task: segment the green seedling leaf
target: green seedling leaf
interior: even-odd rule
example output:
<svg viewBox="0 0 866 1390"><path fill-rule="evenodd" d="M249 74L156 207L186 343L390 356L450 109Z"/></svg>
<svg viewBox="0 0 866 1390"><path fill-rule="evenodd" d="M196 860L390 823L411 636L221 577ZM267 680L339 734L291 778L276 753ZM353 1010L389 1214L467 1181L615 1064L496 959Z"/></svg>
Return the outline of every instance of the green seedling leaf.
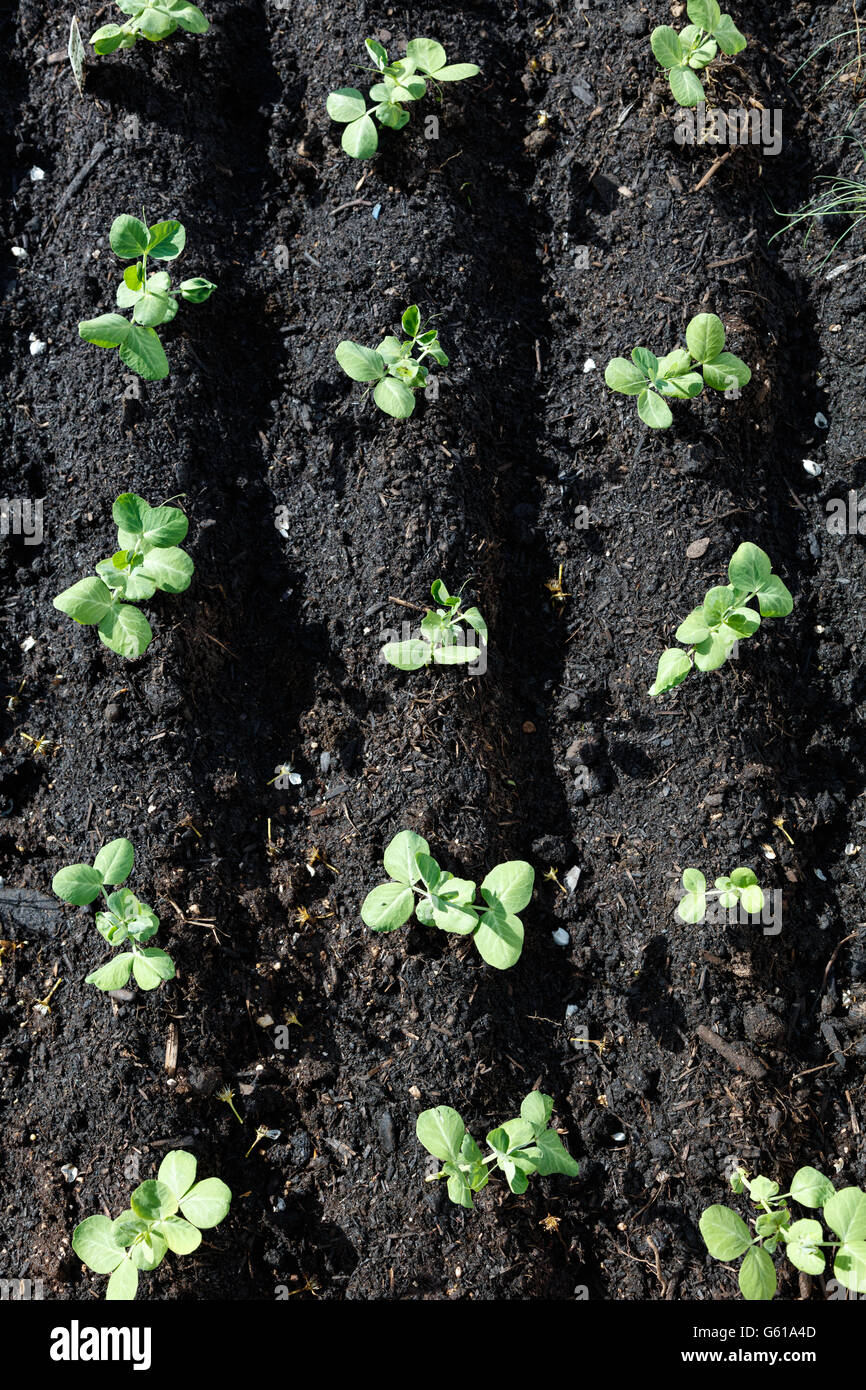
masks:
<svg viewBox="0 0 866 1390"><path fill-rule="evenodd" d="M524 937L523 923L515 915L497 910L491 910L483 913L474 934L474 940L479 953L487 964L497 969L507 969L516 963L522 953Z"/></svg>
<svg viewBox="0 0 866 1390"><path fill-rule="evenodd" d="M638 415L651 429L664 429L669 427L673 420L672 412L661 395L651 390L645 390L638 396Z"/></svg>
<svg viewBox="0 0 866 1390"><path fill-rule="evenodd" d="M403 382L389 375L379 382L374 388L373 394L375 402L383 412L396 419L406 419L414 413L415 399L412 389Z"/></svg>
<svg viewBox="0 0 866 1390"><path fill-rule="evenodd" d="M726 55L733 56L745 49L747 42L746 38L737 28L729 14L722 14L719 21L713 29L713 35L719 47Z"/></svg>
<svg viewBox="0 0 866 1390"><path fill-rule="evenodd" d="M95 1215L87 1218L76 1226L72 1238L72 1248L85 1265L96 1273L112 1273L125 1259L123 1248L119 1246L114 1238L112 1222L105 1215Z"/></svg>
<svg viewBox="0 0 866 1390"><path fill-rule="evenodd" d="M656 58L663 68L670 69L681 66L684 60L684 52L678 33L670 26L659 26L653 30L650 40L652 50Z"/></svg>
<svg viewBox="0 0 866 1390"><path fill-rule="evenodd" d="M464 1123L457 1112L448 1106L441 1105L418 1114L416 1125L416 1134L419 1141L428 1152L441 1161L450 1161L455 1164L459 1161L465 1133Z"/></svg>
<svg viewBox="0 0 866 1390"><path fill-rule="evenodd" d="M180 294L187 302L196 303L202 303L208 300L217 287L215 283L204 277L193 277L182 282L179 288Z"/></svg>
<svg viewBox="0 0 866 1390"><path fill-rule="evenodd" d="M579 1175L579 1163L569 1154L555 1130L548 1129L538 1135L535 1144L526 1151L527 1156L532 1159L540 1175L547 1176L557 1173L575 1177Z"/></svg>
<svg viewBox="0 0 866 1390"><path fill-rule="evenodd" d="M330 93L327 99L326 106L327 112L331 119L344 124L354 122L365 116L366 112L366 101L361 92L354 88L343 88Z"/></svg>
<svg viewBox="0 0 866 1390"><path fill-rule="evenodd" d="M118 529L119 544L127 549L132 549L137 546L146 551L155 548L165 548L175 546L186 537L188 530L188 519L180 509L172 506L150 507L141 496L131 493L124 493L113 504L112 515Z"/></svg>
<svg viewBox="0 0 866 1390"><path fill-rule="evenodd" d="M99 579L89 578L80 581L63 592L53 600L53 606L84 626L97 623L109 612L112 605L111 593L105 584Z"/></svg>
<svg viewBox="0 0 866 1390"><path fill-rule="evenodd" d="M693 358L700 363L711 362L723 352L725 341L725 329L721 320L715 314L705 313L693 317L686 329L686 340L688 348Z"/></svg>
<svg viewBox="0 0 866 1390"><path fill-rule="evenodd" d="M554 1105L553 1098L539 1091L531 1091L521 1104L520 1111L521 1118L531 1125L536 1136L547 1128L552 1114Z"/></svg>
<svg viewBox="0 0 866 1390"><path fill-rule="evenodd" d="M398 883L386 883L377 886L366 897L361 908L361 920L373 930L379 932L390 932L404 925L413 914L415 901L411 887Z"/></svg>
<svg viewBox="0 0 866 1390"><path fill-rule="evenodd" d="M793 1223L783 1235L786 1242L785 1251L790 1261L798 1269L812 1275L823 1274L825 1267L825 1258L819 1247L823 1239L823 1229L819 1221L804 1219Z"/></svg>
<svg viewBox="0 0 866 1390"><path fill-rule="evenodd" d="M734 1259L749 1249L752 1243L752 1236L744 1221L736 1213L721 1205L713 1205L703 1212L699 1222L699 1228L710 1256L725 1261Z"/></svg>
<svg viewBox="0 0 866 1390"><path fill-rule="evenodd" d="M709 635L709 628L704 613L703 607L698 607L680 625L675 634L676 640L687 645L692 645L704 641Z"/></svg>
<svg viewBox="0 0 866 1390"><path fill-rule="evenodd" d="M168 1246L164 1238L158 1234L155 1227L147 1232L129 1251L129 1259L136 1269L149 1272L158 1267L167 1252Z"/></svg>
<svg viewBox="0 0 866 1390"><path fill-rule="evenodd" d="M732 353L722 352L712 361L703 363L703 378L708 386L718 391L726 391L734 387L741 388L751 380L751 369Z"/></svg>
<svg viewBox="0 0 866 1390"><path fill-rule="evenodd" d="M687 7L687 14L692 23L709 34L713 34L721 18L721 10L716 0L688 0Z"/></svg>
<svg viewBox="0 0 866 1390"><path fill-rule="evenodd" d="M839 1283L853 1292L860 1294L866 1293L866 1242L860 1240L854 1241L848 1240L837 1250L834 1266L834 1274Z"/></svg>
<svg viewBox="0 0 866 1390"><path fill-rule="evenodd" d="M705 92L701 82L694 71L689 67L680 66L670 69L668 74L672 94L679 105L688 108L696 106L705 100Z"/></svg>
<svg viewBox="0 0 866 1390"><path fill-rule="evenodd" d="M692 668L692 661L686 652L676 648L664 650L659 660L656 679L649 691L650 696L656 696L681 684L689 674Z"/></svg>
<svg viewBox="0 0 866 1390"><path fill-rule="evenodd" d="M157 223L149 228L147 249L148 255L161 260L171 260L179 256L185 247L186 237L185 230L181 223L172 219L168 219Z"/></svg>
<svg viewBox="0 0 866 1390"><path fill-rule="evenodd" d="M144 991L149 991L158 987L164 981L175 977L175 966L165 952L155 947L149 947L134 955L132 971L137 984Z"/></svg>
<svg viewBox="0 0 866 1390"><path fill-rule="evenodd" d="M146 226L139 219L129 215L120 215L113 221L109 234L109 241L112 251L121 259L132 259L144 255L148 249L149 234Z"/></svg>
<svg viewBox="0 0 866 1390"><path fill-rule="evenodd" d="M765 617L786 617L793 611L793 598L789 591L780 578L774 573L765 583L757 595L761 614Z"/></svg>
<svg viewBox="0 0 866 1390"><path fill-rule="evenodd" d="M813 1167L806 1166L797 1171L791 1183L791 1197L801 1205L810 1208L822 1208L836 1193L831 1181Z"/></svg>
<svg viewBox="0 0 866 1390"><path fill-rule="evenodd" d="M855 1187L847 1187L836 1192L824 1203L823 1216L828 1226L848 1245L866 1240L866 1193Z"/></svg>
<svg viewBox="0 0 866 1390"><path fill-rule="evenodd" d="M390 877L403 884L413 884L419 881L421 874L417 861L418 853L429 857L429 845L424 838L411 831L401 831L393 838L384 851L383 865Z"/></svg>
<svg viewBox="0 0 866 1390"><path fill-rule="evenodd" d="M153 582L158 589L170 593L176 594L188 589L192 578L194 567L192 559L183 551L174 547L152 549L146 554L139 573Z"/></svg>
<svg viewBox="0 0 866 1390"><path fill-rule="evenodd" d="M746 541L739 546L729 562L728 571L730 582L734 587L752 593L760 592L771 577L772 566L769 557L757 546Z"/></svg>
<svg viewBox="0 0 866 1390"><path fill-rule="evenodd" d="M401 670L412 671L420 669L431 664L433 660L433 650L430 643L416 639L408 641L387 643L382 649L381 655L387 663Z"/></svg>
<svg viewBox="0 0 866 1390"><path fill-rule="evenodd" d="M134 1190L130 1199L130 1206L135 1215L144 1221L149 1222L173 1215L178 1210L178 1200L167 1185L156 1179L148 1179Z"/></svg>
<svg viewBox="0 0 866 1390"><path fill-rule="evenodd" d="M124 1257L123 1261L112 1273L107 1286L105 1297L107 1301L133 1301L137 1292L139 1277L138 1270L130 1260Z"/></svg>
<svg viewBox="0 0 866 1390"><path fill-rule="evenodd" d="M227 1185L217 1178L211 1177L197 1183L184 1195L180 1202L180 1209L186 1220L199 1229L209 1229L220 1223L229 1211L232 1194Z"/></svg>
<svg viewBox="0 0 866 1390"><path fill-rule="evenodd" d="M118 654L128 659L134 659L142 655L149 645L153 636L152 630L147 620L139 610L130 605L118 604L112 606L97 625L97 630L103 643Z"/></svg>
<svg viewBox="0 0 866 1390"><path fill-rule="evenodd" d="M370 116L365 115L345 126L341 140L342 149L353 158L364 159L372 157L378 148L378 137L375 124Z"/></svg>
<svg viewBox="0 0 866 1390"><path fill-rule="evenodd" d="M132 968L133 954L124 952L117 956L111 961L85 977L85 982L93 985L103 991L111 991L123 988L127 983Z"/></svg>
<svg viewBox="0 0 866 1390"><path fill-rule="evenodd" d="M158 1223L155 1228L155 1234L162 1238L169 1250L176 1254L184 1255L193 1253L201 1243L202 1239L200 1230L182 1218L173 1216Z"/></svg>
<svg viewBox="0 0 866 1390"><path fill-rule="evenodd" d="M499 909L506 913L517 913L523 910L531 900L534 884L534 870L530 864L524 861L509 861L497 866L486 876L481 885L481 895L490 908Z"/></svg>
<svg viewBox="0 0 866 1390"><path fill-rule="evenodd" d="M744 1298L750 1301L771 1301L776 1291L777 1284L775 1267L768 1253L761 1246L752 1246L747 1252L739 1271L739 1286Z"/></svg>
<svg viewBox="0 0 866 1390"><path fill-rule="evenodd" d="M97 854L94 863L94 868L101 876L103 883L109 886L122 884L132 871L134 860L134 848L130 841L124 838L118 838L105 845Z"/></svg>
<svg viewBox="0 0 866 1390"><path fill-rule="evenodd" d="M348 340L339 343L335 351L336 359L343 370L353 381L368 382L378 381L384 376L386 368L384 360L379 353Z"/></svg>
<svg viewBox="0 0 866 1390"><path fill-rule="evenodd" d="M411 40L407 45L406 53L417 69L429 75L438 75L439 70L445 68L447 61L445 49L436 41L422 38Z"/></svg>
<svg viewBox="0 0 866 1390"><path fill-rule="evenodd" d="M84 864L78 864L61 869L52 879L52 891L62 900L77 906L83 906L92 903L102 891L103 879L98 869Z"/></svg>

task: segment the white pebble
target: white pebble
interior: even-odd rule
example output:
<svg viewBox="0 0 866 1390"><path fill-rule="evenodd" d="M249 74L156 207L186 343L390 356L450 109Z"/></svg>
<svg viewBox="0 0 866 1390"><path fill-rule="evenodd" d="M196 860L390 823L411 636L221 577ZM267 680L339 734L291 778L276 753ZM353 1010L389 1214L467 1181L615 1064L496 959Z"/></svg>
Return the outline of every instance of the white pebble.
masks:
<svg viewBox="0 0 866 1390"><path fill-rule="evenodd" d="M11 247L11 254L18 259L23 259L27 258L28 254L27 250L23 247L15 245Z"/></svg>
<svg viewBox="0 0 866 1390"><path fill-rule="evenodd" d="M577 886L581 875L581 868L578 866L572 866L565 875L564 882L569 895L573 893Z"/></svg>
<svg viewBox="0 0 866 1390"><path fill-rule="evenodd" d="M569 935L563 928L559 928L552 933L554 942L559 946L563 947L568 945L570 941Z"/></svg>
<svg viewBox="0 0 866 1390"><path fill-rule="evenodd" d="M37 166L33 166L30 170L30 179L35 182L41 181L45 179L45 171L41 168Z"/></svg>
<svg viewBox="0 0 866 1390"><path fill-rule="evenodd" d="M823 465L811 459L803 459L803 466L805 471L811 476L816 477L821 475L823 471Z"/></svg>
<svg viewBox="0 0 866 1390"><path fill-rule="evenodd" d="M814 422L817 427L823 430L829 427L828 421L822 412L816 414Z"/></svg>
<svg viewBox="0 0 866 1390"><path fill-rule="evenodd" d="M586 374L597 369L597 365L593 358L588 358L584 364L583 371Z"/></svg>
<svg viewBox="0 0 866 1390"><path fill-rule="evenodd" d="M29 336L29 349L31 357L41 355L46 351L47 344L39 339L33 332Z"/></svg>

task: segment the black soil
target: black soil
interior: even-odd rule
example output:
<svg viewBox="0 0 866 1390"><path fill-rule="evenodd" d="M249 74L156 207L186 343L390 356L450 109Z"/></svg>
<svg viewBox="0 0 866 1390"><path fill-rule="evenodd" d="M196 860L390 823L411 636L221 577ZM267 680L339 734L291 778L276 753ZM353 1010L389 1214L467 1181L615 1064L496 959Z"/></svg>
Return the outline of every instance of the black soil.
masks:
<svg viewBox="0 0 866 1390"><path fill-rule="evenodd" d="M731 1156L784 1182L805 1162L851 1184L865 1181L866 957L864 947L863 536L827 531L827 500L864 493L863 266L825 277L864 249L858 232L818 271L841 226L769 240L824 169L856 169L858 151L838 138L856 111L857 82L823 82L850 52L842 44L790 79L820 41L851 26L850 5L774 2L737 14L750 46L718 69L713 99L783 111L782 152L683 146L647 37L670 7L490 0L475 4L207 4L212 30L97 61L80 98L65 60L66 10L27 0L4 22L5 118L15 156L3 187L4 305L2 498L44 499L45 540L3 539L4 723L0 777L2 1277L43 1278L48 1298L100 1297L105 1287L70 1252L75 1222L100 1209L117 1213L170 1146L186 1145L236 1193L231 1214L192 1259L167 1259L142 1289L148 1298L495 1299L732 1299L735 1275L706 1256L696 1225L703 1207L725 1198ZM467 942L417 927L376 939L358 917L390 836L416 828L447 867L477 879L501 859L527 857L538 870L522 959L509 973L490 971ZM126 489L184 505L196 571L188 593L147 604L156 639L140 662L126 663L52 608L51 599L113 550L112 501ZM207 305L185 307L164 335L172 376L137 392L115 356L79 342L77 320L110 310L119 268L106 239L114 215L142 208L187 225L182 271L219 283ZM522 1199L493 1183L466 1214L430 1185L413 1123L423 1107L454 1104L480 1138L538 1084L548 1093L581 1177L536 1180ZM156 908L178 978L154 994L113 1001L82 982L108 954L89 913L51 898L51 875L121 834L136 844L133 889ZM796 597L793 616L765 626L727 667L655 702L647 696L659 652L744 539L762 545ZM483 72L384 137L375 162L350 162L323 110L328 90L356 80L365 34L389 42L429 33ZM739 400L701 397L655 435L602 382L605 362L641 343L668 351L700 309L717 311L754 376ZM332 349L343 336L373 345L412 301L436 319L451 365L408 423L389 421L337 369ZM376 660L383 631L404 622L438 576L480 605L492 632L487 674L397 673ZM689 864L712 878L740 863L783 894L782 928L684 926L673 917L675 885ZM83 34L110 18L107 6L78 7ZM284 761L302 776L297 787L270 785ZM215 1095L230 1085L244 1126ZM166 1042L177 1031L177 1069L166 1070ZM259 1125L278 1132L245 1156ZM438 139L425 138L424 114L439 115Z"/></svg>

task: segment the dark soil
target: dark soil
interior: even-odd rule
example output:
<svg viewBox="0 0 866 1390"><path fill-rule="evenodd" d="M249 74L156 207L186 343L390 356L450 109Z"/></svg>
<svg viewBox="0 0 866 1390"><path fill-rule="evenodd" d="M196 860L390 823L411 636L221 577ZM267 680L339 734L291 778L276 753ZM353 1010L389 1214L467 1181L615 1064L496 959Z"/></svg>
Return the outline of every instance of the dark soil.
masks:
<svg viewBox="0 0 866 1390"><path fill-rule="evenodd" d="M63 60L69 14L61 6L24 0L4 24L5 118L15 151L2 208L6 313L1 497L44 498L45 542L2 541L6 713L0 770L2 1277L43 1278L49 1298L101 1297L105 1279L84 1272L68 1243L76 1221L102 1208L116 1213L169 1147L186 1145L235 1192L232 1215L190 1260L167 1259L142 1289L145 1298L358 1299L724 1299L738 1297L733 1273L707 1257L696 1224L705 1205L724 1200L731 1156L784 1181L808 1162L851 1184L865 1181L866 961L863 900L864 842L864 536L828 532L826 501L864 491L863 266L829 280L815 270L840 228L768 241L824 169L858 164L838 138L856 108L856 83L825 82L832 57L789 77L820 41L851 26L848 3L748 6L746 52L718 68L714 99L783 110L783 151L737 148L698 189L719 151L675 142L675 115L647 41L670 7L487 0L477 4L208 4L210 34L138 47L93 64L82 99ZM402 827L421 831L447 867L477 879L503 858L528 857L538 870L523 957L511 972L491 972L468 943L417 927L377 939L360 924L359 903L381 876L381 848ZM111 502L124 490L184 504L197 573L187 594L146 604L156 636L144 659L127 664L51 607L51 599L112 550ZM144 207L151 221L176 214L188 228L183 274L208 274L220 288L164 332L172 376L133 395L117 357L79 342L77 320L110 310L119 268L106 239L114 215ZM421 1108L451 1103L481 1137L538 1084L555 1098L557 1124L582 1167L579 1180L538 1179L522 1199L493 1183L466 1214L430 1185L413 1126ZM424 109L366 165L347 160L323 108L328 90L355 80L365 34L434 36L484 75L448 89L437 139L425 139ZM82 983L107 952L89 913L50 897L52 874L123 833L137 846L132 888L157 909L178 979L155 993L115 1002ZM745 538L764 546L796 598L792 617L766 625L729 666L655 702L646 695L661 648ZM602 382L605 362L641 343L668 351L699 309L717 311L754 376L738 401L701 397L655 435ZM339 338L374 344L412 301L434 315L452 365L409 423L388 421L335 366ZM492 631L487 674L397 673L376 660L384 629L399 625L438 576L479 603ZM783 894L783 929L684 927L672 914L681 869L694 864L712 878L739 863ZM106 6L78 8L84 35L110 17ZM269 785L286 760L303 776L297 789ZM101 145L101 157L58 212L63 194ZM576 865L582 877L569 896L551 879ZM177 1073L165 1071L167 1038L179 1034ZM233 1087L244 1128L214 1092ZM709 1030L734 1048L741 1066L705 1041ZM244 1157L259 1124L280 1132ZM832 264L863 253L856 232ZM784 1275L780 1299L802 1292Z"/></svg>

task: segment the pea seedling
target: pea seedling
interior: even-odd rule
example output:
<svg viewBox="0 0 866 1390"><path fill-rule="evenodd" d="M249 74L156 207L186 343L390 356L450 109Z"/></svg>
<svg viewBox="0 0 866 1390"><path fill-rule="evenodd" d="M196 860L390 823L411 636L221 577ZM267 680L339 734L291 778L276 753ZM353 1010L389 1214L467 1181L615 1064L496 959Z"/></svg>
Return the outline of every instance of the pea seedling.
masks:
<svg viewBox="0 0 866 1390"><path fill-rule="evenodd" d="M201 1243L201 1231L217 1226L229 1212L232 1194L227 1185L214 1177L195 1182L197 1159L185 1150L173 1150L163 1158L156 1178L141 1183L130 1196L130 1208L114 1220L101 1214L88 1217L76 1226L72 1239L73 1250L88 1268L97 1273L110 1275L105 1296L106 1301L127 1301L135 1299L140 1271L151 1271L159 1265L169 1250L178 1255L191 1254Z"/></svg>
<svg viewBox="0 0 866 1390"><path fill-rule="evenodd" d="M858 1294L866 1294L866 1194L856 1186L836 1190L830 1180L812 1167L803 1167L794 1176L789 1193L780 1193L777 1183L761 1175L750 1180L746 1172L739 1168L730 1179L732 1190L739 1195L747 1193L759 1213L752 1223L755 1234L738 1214L725 1206L715 1204L703 1212L698 1226L710 1256L726 1262L745 1256L738 1274L739 1287L746 1301L770 1301L777 1289L776 1270L771 1255L780 1248L795 1268L813 1276L824 1274L826 1263L825 1251L832 1252L834 1276L842 1286ZM808 1218L792 1221L787 1203L790 1198L808 1209L822 1209L823 1219L837 1239L827 1239L820 1220Z"/></svg>
<svg viewBox="0 0 866 1390"><path fill-rule="evenodd" d="M438 1106L420 1113L416 1123L416 1135L423 1147L445 1165L439 1172L428 1177L427 1182L446 1178L448 1195L453 1203L472 1209L473 1194L483 1189L490 1180L490 1164L503 1171L512 1192L519 1195L527 1190L530 1176L535 1173L545 1176L558 1173L573 1177L579 1174L579 1165L567 1152L556 1130L549 1126L554 1099L538 1091L532 1091L522 1100L520 1115L488 1133L485 1139L490 1151L485 1155L465 1126L459 1114L449 1106Z"/></svg>
<svg viewBox="0 0 866 1390"><path fill-rule="evenodd" d="M192 559L176 545L187 535L188 520L179 508L168 506L152 508L138 494L124 493L114 502L112 513L118 528L118 552L95 565L97 577L89 577L77 582L54 599L53 606L83 625L96 625L101 642L128 660L143 655L154 635L147 619L131 602L151 598L157 589L176 595L189 587L194 567Z"/></svg>
<svg viewBox="0 0 866 1390"><path fill-rule="evenodd" d="M338 89L328 95L326 107L331 119L345 126L341 140L342 147L352 158L367 159L374 155L378 147L377 121L383 127L399 130L409 122L410 116L404 105L425 97L428 80L438 89L438 83L460 81L477 75L480 69L474 64L448 65L444 48L434 40L419 38L408 42L405 58L389 62L385 48L375 39L367 38L365 46L379 80L369 89L370 108L361 91L352 87Z"/></svg>
<svg viewBox="0 0 866 1390"><path fill-rule="evenodd" d="M715 879L714 890L708 891L704 875L697 869L687 867L682 876L682 886L685 892L676 909L678 915L685 923L694 924L702 922L706 914L708 899L716 899L719 905L727 911L740 905L749 916L762 912L764 904L764 896L753 871L745 867L737 867L728 875Z"/></svg>
<svg viewBox="0 0 866 1390"><path fill-rule="evenodd" d="M175 976L174 964L165 952L155 946L143 949L143 944L155 935L159 927L159 917L128 889L117 887L129 877L134 861L134 847L128 840L120 837L99 850L93 865L77 864L63 868L53 877L52 890L59 898L76 906L90 905L102 894L107 910L96 913L96 926L101 935L114 947L128 943L130 948L87 976L85 981L104 991L120 989L126 985L131 972L141 990L149 991ZM119 890L106 894L106 886Z"/></svg>
<svg viewBox="0 0 866 1390"><path fill-rule="evenodd" d="M712 587L706 594L702 605L692 611L676 630L676 640L688 647L688 652L677 648L666 649L659 659L656 679L648 694L655 696L681 684L691 671L693 663L701 671L712 671L722 666L730 656L736 642L753 634L761 624L762 618L785 617L793 611L793 598L777 574L773 574L770 558L757 545L747 542L739 546L730 560L728 568L729 585ZM749 605L753 598L758 600L759 612Z"/></svg>
<svg viewBox="0 0 866 1390"><path fill-rule="evenodd" d="M139 37L155 43L168 37L179 28L192 34L202 34L208 30L209 22L200 9L184 0L115 0L118 8L133 17L122 25L108 24L101 27L91 37L90 42L97 54L106 55L120 49L132 48Z"/></svg>
<svg viewBox="0 0 866 1390"><path fill-rule="evenodd" d="M343 371L354 381L374 384L373 399L383 412L397 419L405 419L412 415L415 405L415 392L426 385L429 370L422 362L427 355L440 366L447 366L450 361L440 346L437 329L422 329L418 306L407 307L402 316L402 328L407 337L402 342L396 336L386 336L375 351L349 340L340 341L334 354Z"/></svg>
<svg viewBox="0 0 866 1390"><path fill-rule="evenodd" d="M428 842L414 832L400 831L384 850L383 865L391 880L376 887L367 896L360 911L363 922L374 931L386 933L401 928L414 914L422 925L436 927L444 931L472 937L484 962L498 969L510 968L519 958L523 947L524 927L517 913L527 906L533 893L534 869L524 861L508 861L497 866L485 878L480 887L481 903L475 903L476 884L443 871L430 855Z"/></svg>
<svg viewBox="0 0 866 1390"><path fill-rule="evenodd" d="M691 23L678 33L670 26L659 26L652 31L650 42L655 57L666 71L674 100L682 107L693 107L705 101L705 91L697 73L707 67L716 57L719 50L731 57L746 48L747 41L736 27L730 15L722 12L716 0L687 0L687 13Z"/></svg>
<svg viewBox="0 0 866 1390"><path fill-rule="evenodd" d="M652 429L666 429L672 424L673 416L665 398L692 399L701 393L704 384L719 392L739 391L751 378L751 369L736 356L724 350L726 331L722 321L714 314L703 313L692 318L686 330L687 349L679 348L659 359L648 349L639 346L632 351L631 361L620 356L611 360L605 370L605 381L609 388L619 393L637 397L638 416Z"/></svg>
<svg viewBox="0 0 866 1390"><path fill-rule="evenodd" d="M388 643L380 651L384 661L400 670L413 671L434 663L438 665L470 664L476 661L481 653L479 647L464 643L465 634L460 626L462 622L468 623L486 645L488 633L487 626L478 608L472 607L462 610L462 601L459 595L450 595L442 580L435 580L431 587L431 594L438 608L427 610L420 624L421 638Z"/></svg>
<svg viewBox="0 0 866 1390"><path fill-rule="evenodd" d="M112 223L109 236L111 248L121 260L135 259L135 264L126 268L116 296L118 307L132 310L132 320L116 313L104 314L92 320L79 322L79 337L92 344L104 348L117 348L122 362L143 379L150 381L162 380L169 375L169 364L156 330L157 326L170 323L178 311L178 299L171 291L171 276L162 269L148 275L148 260L169 261L176 259L184 249L187 234L181 223L167 219L148 228L143 221L128 215L120 215ZM182 281L178 289L180 297L192 303L201 303L208 299L217 286L201 276Z"/></svg>

